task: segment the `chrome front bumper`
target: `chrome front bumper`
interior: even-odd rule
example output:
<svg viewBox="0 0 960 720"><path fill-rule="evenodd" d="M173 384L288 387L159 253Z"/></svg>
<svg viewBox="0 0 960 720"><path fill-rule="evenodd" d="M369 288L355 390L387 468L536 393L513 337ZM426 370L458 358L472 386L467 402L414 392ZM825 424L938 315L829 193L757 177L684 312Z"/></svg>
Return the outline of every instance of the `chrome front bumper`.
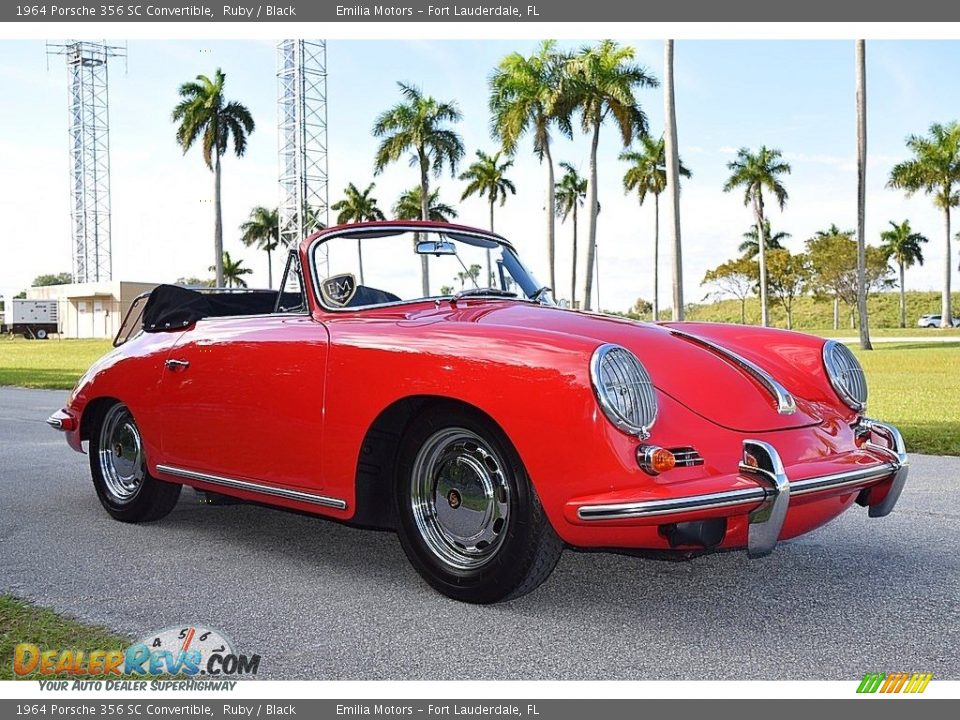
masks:
<svg viewBox="0 0 960 720"><path fill-rule="evenodd" d="M683 497L612 504L583 505L577 510L577 517L583 521L617 520L662 517L669 523L668 516L689 512L750 506L747 550L750 557L769 555L777 543L792 496L858 486L892 477L887 493L875 503L869 497L876 483L863 488L858 496L857 503L868 506L869 517L882 517L890 513L898 500L908 475L909 461L901 434L894 426L863 419L859 429L870 434L866 447L887 460L878 464L837 473L793 481L789 480L779 455L772 444L757 440L746 440L743 444L743 460L738 467L741 475L757 482L757 486ZM883 445L874 442L874 436L883 441Z"/></svg>
<svg viewBox="0 0 960 720"><path fill-rule="evenodd" d="M73 416L72 416L64 410L58 410L45 420L46 424L57 430L68 432L72 432L76 427L76 422Z"/></svg>

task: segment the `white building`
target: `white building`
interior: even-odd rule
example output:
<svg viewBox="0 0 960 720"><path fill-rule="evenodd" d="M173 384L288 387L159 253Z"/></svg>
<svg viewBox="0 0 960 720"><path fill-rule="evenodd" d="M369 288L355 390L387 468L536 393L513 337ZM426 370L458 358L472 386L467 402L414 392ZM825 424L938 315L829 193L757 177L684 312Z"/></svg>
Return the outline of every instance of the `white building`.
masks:
<svg viewBox="0 0 960 720"><path fill-rule="evenodd" d="M72 338L111 338L115 336L133 300L141 294L152 290L158 283L118 281L102 281L98 282L32 287L26 291L26 298L31 299L56 300L58 304L58 319L61 337Z"/></svg>

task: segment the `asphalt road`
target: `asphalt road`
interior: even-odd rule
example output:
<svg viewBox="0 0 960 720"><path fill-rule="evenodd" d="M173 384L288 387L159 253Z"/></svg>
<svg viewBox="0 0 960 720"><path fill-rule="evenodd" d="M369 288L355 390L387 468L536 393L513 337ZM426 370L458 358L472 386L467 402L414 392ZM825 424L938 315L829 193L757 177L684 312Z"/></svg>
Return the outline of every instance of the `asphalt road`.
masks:
<svg viewBox="0 0 960 720"><path fill-rule="evenodd" d="M890 517L873 521L859 508L814 533L779 546L770 558L750 561L740 552L715 555L684 563L669 563L607 554L566 552L552 577L536 592L511 603L482 608L452 602L429 589L409 566L393 534L357 530L324 521L250 505L206 506L189 490L169 517L158 523L131 527L111 520L97 503L84 457L73 453L42 420L63 401L65 393L0 388L0 590L136 636L189 621L221 629L242 652L262 654L261 677L276 679L857 679L867 671L926 671L938 678L960 679L960 458L917 456L900 504Z"/></svg>

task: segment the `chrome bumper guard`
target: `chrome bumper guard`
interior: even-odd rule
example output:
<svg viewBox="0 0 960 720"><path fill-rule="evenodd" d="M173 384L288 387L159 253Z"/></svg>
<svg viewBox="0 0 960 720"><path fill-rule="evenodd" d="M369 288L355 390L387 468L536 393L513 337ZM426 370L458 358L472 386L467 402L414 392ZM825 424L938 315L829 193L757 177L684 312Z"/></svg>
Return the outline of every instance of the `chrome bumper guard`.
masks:
<svg viewBox="0 0 960 720"><path fill-rule="evenodd" d="M578 511L579 519L589 521L640 518L673 515L684 512L761 504L750 512L747 549L749 558L761 557L771 553L778 540L792 496L857 485L894 476L885 497L870 505L868 496L872 486L861 491L857 502L868 505L869 517L882 517L890 513L898 500L908 475L909 461L901 434L895 427L870 420L862 420L859 429L870 432L867 448L888 459L880 464L813 478L790 481L777 451L771 444L757 440L744 440L744 457L738 468L742 474L758 482L759 486L686 497L629 503L583 506ZM874 434L882 439L887 445L873 443Z"/></svg>

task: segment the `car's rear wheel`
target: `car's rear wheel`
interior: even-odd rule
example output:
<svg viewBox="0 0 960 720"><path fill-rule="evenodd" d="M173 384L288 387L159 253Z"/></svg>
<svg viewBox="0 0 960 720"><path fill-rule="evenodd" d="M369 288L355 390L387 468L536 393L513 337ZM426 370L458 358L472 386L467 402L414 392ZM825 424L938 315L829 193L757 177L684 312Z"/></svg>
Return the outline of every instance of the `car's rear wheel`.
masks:
<svg viewBox="0 0 960 720"><path fill-rule="evenodd" d="M97 418L90 434L89 453L92 478L99 500L108 513L115 519L126 522L143 522L157 520L169 514L179 498L181 486L156 480L147 473L145 447L138 427L127 405L118 402L111 405Z"/></svg>
<svg viewBox="0 0 960 720"><path fill-rule="evenodd" d="M482 415L465 409L437 406L420 415L402 440L395 493L399 535L404 551L421 576L437 590L454 599L475 603L490 603L519 597L535 589L550 575L564 547L546 517L519 456L499 428Z"/></svg>

